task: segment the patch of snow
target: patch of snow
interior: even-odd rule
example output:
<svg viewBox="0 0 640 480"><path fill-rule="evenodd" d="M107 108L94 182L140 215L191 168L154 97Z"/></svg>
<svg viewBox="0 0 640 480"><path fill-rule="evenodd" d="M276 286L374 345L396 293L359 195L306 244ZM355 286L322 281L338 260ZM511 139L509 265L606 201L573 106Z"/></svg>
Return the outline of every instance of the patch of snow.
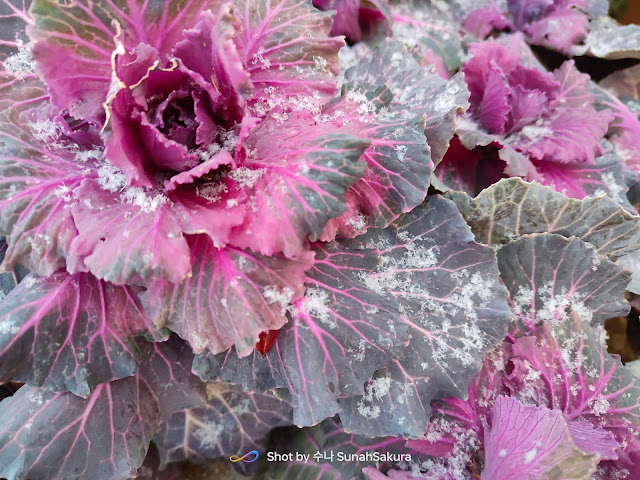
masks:
<svg viewBox="0 0 640 480"><path fill-rule="evenodd" d="M266 172L266 168L254 169L250 169L246 167L240 167L228 173L228 176L238 184L240 188L252 188L261 176Z"/></svg>
<svg viewBox="0 0 640 480"><path fill-rule="evenodd" d="M20 40L17 44L17 53L14 54L5 59L3 63L7 71L14 74L18 79L30 75L35 71L36 63L32 55L31 50L29 45L24 45Z"/></svg>
<svg viewBox="0 0 640 480"><path fill-rule="evenodd" d="M524 463L527 464L534 460L537 454L537 449L534 448L528 452L525 453L524 458Z"/></svg>
<svg viewBox="0 0 640 480"><path fill-rule="evenodd" d="M281 308L281 314L284 316L290 304L295 292L290 288L286 286L281 288L277 285L269 285L264 288L263 296L267 301L270 304L278 303Z"/></svg>
<svg viewBox="0 0 640 480"><path fill-rule="evenodd" d="M298 313L307 314L318 320L325 325L332 329L337 327L336 321L329 308L330 302L327 292L315 287L308 287L305 292L305 296L297 306Z"/></svg>

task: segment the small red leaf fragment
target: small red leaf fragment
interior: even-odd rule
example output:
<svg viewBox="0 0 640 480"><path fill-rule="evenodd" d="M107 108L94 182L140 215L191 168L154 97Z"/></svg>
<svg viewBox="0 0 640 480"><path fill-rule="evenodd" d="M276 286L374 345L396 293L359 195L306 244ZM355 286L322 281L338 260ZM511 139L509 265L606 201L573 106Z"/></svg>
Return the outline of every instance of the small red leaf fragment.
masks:
<svg viewBox="0 0 640 480"><path fill-rule="evenodd" d="M268 332L264 332L260 333L258 342L256 344L256 348L260 354L264 357L268 351L276 341L278 336L278 330L269 330Z"/></svg>

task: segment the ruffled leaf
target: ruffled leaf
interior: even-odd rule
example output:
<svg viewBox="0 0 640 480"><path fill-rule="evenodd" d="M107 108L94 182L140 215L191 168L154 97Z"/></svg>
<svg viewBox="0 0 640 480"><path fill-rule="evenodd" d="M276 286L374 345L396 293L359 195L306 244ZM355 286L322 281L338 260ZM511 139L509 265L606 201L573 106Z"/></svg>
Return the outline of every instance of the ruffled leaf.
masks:
<svg viewBox="0 0 640 480"><path fill-rule="evenodd" d="M261 392L274 388L281 388L283 397L294 407L294 423L299 426L312 425L339 412L338 399L364 393L363 385L372 375L375 370L384 366L402 353L407 339L407 327L398 321L398 304L394 297L385 291L373 291L363 279L380 261L373 250L352 250L336 243L315 245L315 265L307 272L305 296L295 302L290 313L290 320L279 332L277 340L264 357L258 352L244 359L239 359L234 350L217 356L199 355L194 362L194 370L202 379L238 383L247 390Z"/></svg>
<svg viewBox="0 0 640 480"><path fill-rule="evenodd" d="M0 412L5 420L0 429L0 475L9 479L26 478L105 478L123 480L133 477L142 464L152 437L159 431L161 421L169 418L175 411L196 406L201 398L203 385L187 369L193 357L183 343L173 341L155 344L139 343L144 360L135 376L101 385L85 400L68 393L58 393L26 386L20 389L17 394L0 403Z"/></svg>
<svg viewBox="0 0 640 480"><path fill-rule="evenodd" d="M161 338L161 334L155 328L142 309L137 298L140 288L126 286L120 287L103 282L87 274L69 275L65 273L57 273L46 278L28 277L4 299L0 306L0 381L16 380L57 392L68 392L85 397L100 384L133 375L142 355L133 337L145 335Z"/></svg>
<svg viewBox="0 0 640 480"><path fill-rule="evenodd" d="M627 315L630 307L624 298L625 288L630 279L630 273L597 252L591 247L576 237L566 238L560 235L543 233L522 236L498 250L498 261L502 281L510 293L510 302L520 324L532 329L543 321L557 326L568 320L571 313L577 314L582 320L601 326L607 318Z"/></svg>
<svg viewBox="0 0 640 480"><path fill-rule="evenodd" d="M602 460L614 460L618 459L618 453L615 451L620 447L620 443L616 440L612 433L599 426L597 426L587 420L573 420L568 425L569 431L573 440L578 448L585 452L590 452L597 453Z"/></svg>
<svg viewBox="0 0 640 480"><path fill-rule="evenodd" d="M64 6L54 0L34 0L30 11L35 23L29 30L29 35L35 42L33 52L38 64L38 70L48 85L53 103L60 108L69 110L74 116L100 122L104 120L103 103L107 98L112 78L112 55L116 48L116 36L124 52L133 49L141 43L149 44L159 52L162 61L166 61L173 47L181 38L184 29L192 27L201 11L214 6L214 2L207 0L181 0L162 3L151 3L134 0L118 0L114 2L75 0ZM64 58L65 62L58 62L58 58Z"/></svg>
<svg viewBox="0 0 640 480"><path fill-rule="evenodd" d="M610 124L609 139L624 164L636 177L640 177L640 123L637 102L640 98L638 94L638 65L612 73L602 80L598 86L592 84L599 106L609 109L614 114L614 121Z"/></svg>
<svg viewBox="0 0 640 480"><path fill-rule="evenodd" d="M80 258L88 270L98 278L120 285L127 283L136 276L146 279L151 277L165 278L178 283L190 273L189 248L166 196L156 191L147 192L140 187L130 187L122 191L118 188L102 188L98 181L91 179L85 181L73 192L81 201L71 206L78 233L71 244L72 252ZM105 174L113 176L117 172L108 172Z"/></svg>
<svg viewBox="0 0 640 480"><path fill-rule="evenodd" d="M232 234L230 244L242 248L248 248L266 255L282 252L289 257L302 253L307 236L311 242L317 240L328 221L342 214L346 208L344 197L345 191L364 174L366 165L358 160L370 144L365 135L357 136L331 125L316 125L307 113L298 112L291 115L285 123L279 122L272 116L253 129L243 144L247 154L240 168L230 173L239 188L249 188L249 209L244 223Z"/></svg>
<svg viewBox="0 0 640 480"><path fill-rule="evenodd" d="M464 396L469 382L477 372L487 351L504 336L511 318L504 288L499 282L494 251L475 243L471 232L451 201L434 196L384 231L374 230L352 241L362 246L373 245L380 258L379 266L363 276L367 286L377 292L390 291L400 304L400 320L409 330L411 337L403 357L394 359L388 367L378 371L367 385L364 395L339 400L342 408L341 419L347 430L366 435L398 435L418 437L424 433L431 413L429 404L433 399L451 395Z"/></svg>
<svg viewBox="0 0 640 480"><path fill-rule="evenodd" d="M499 396L496 401L487 418L488 426L485 430L484 442L485 464L482 475L495 480L504 480L520 476L532 478L546 478L552 475L561 474L555 478L580 480L588 478L594 473L599 460L599 455L582 451L572 439L567 423L560 410L551 410L545 407L525 406L513 397Z"/></svg>
<svg viewBox="0 0 640 480"><path fill-rule="evenodd" d="M462 42L459 36L460 26L441 5L424 3L416 4L404 4L400 3L392 6L392 13L393 23L392 27L393 37L403 42L422 66L433 66L441 77L448 79L461 66L463 54Z"/></svg>
<svg viewBox="0 0 640 480"><path fill-rule="evenodd" d="M258 111L269 111L273 105L294 103L302 97L310 98L318 107L334 95L336 87L335 77L339 72L338 51L345 44L342 39L328 37L332 24L333 12L321 12L314 8L309 0L237 0L236 4L241 16L243 28L235 40L240 55L254 87L251 105Z"/></svg>
<svg viewBox="0 0 640 480"><path fill-rule="evenodd" d="M633 458L640 450L638 439L639 392L640 385L632 373L606 351L604 331L601 327L594 329L573 315L570 320L555 326L545 324L525 334L519 333L505 341L488 355L479 374L469 385L469 397L467 401L451 398L434 403L434 415L424 438L407 442L410 447L441 458L436 463L447 471L456 472L453 478L465 478L462 472L479 471L487 456L483 455L481 439L486 438L485 421L496 401L502 396L510 396L525 405L537 406L560 412L576 445L583 451L598 454L603 461L598 465L605 473L605 478L625 477L634 464ZM495 459L509 461L509 456Z"/></svg>
<svg viewBox="0 0 640 480"><path fill-rule="evenodd" d="M0 113L0 234L5 235L8 246L2 268L9 270L19 263L40 275L49 275L67 263L74 263L71 253L71 242L77 233L71 213L72 192L95 167L95 160L102 157L100 150L91 144L93 139L90 131L85 134L88 141L86 147L74 143L68 124L46 105L47 95L44 85L32 77L25 79L15 79L17 88L10 87L5 91L0 89L0 101L16 96L6 104L7 109Z"/></svg>
<svg viewBox="0 0 640 480"><path fill-rule="evenodd" d="M456 202L460 211L471 228L477 241L489 245L502 245L521 235L536 233L553 233L569 237L575 236L594 246L597 252L615 260L640 248L640 219L624 210L615 202L608 197L586 198L582 200L573 199L551 189L534 183L527 183L518 178L504 179L481 192L476 198L472 199L463 194L455 193L448 194L448 198Z"/></svg>
<svg viewBox="0 0 640 480"><path fill-rule="evenodd" d="M627 177L621 157L614 151L607 141L602 142L604 155L595 159L595 164L589 165L575 163L569 164L559 164L551 162L536 162L536 166L542 174L540 178L536 180L574 198L583 198L587 196L597 196L606 195L611 198L630 211L633 211L626 195L628 188L626 183Z"/></svg>
<svg viewBox="0 0 640 480"><path fill-rule="evenodd" d="M562 410L565 418L572 421L588 421L597 428L612 433L619 447L615 449L615 455L621 457L610 465L621 470L630 466L629 455L640 451L638 421L640 417L639 382L618 360L607 353L601 330L594 330L586 323L581 324L575 317L567 324L549 329L541 327L534 333L535 337L522 337L514 342L510 356L514 371L503 381L509 392L524 403L532 403ZM586 440L577 438L582 435L578 430L584 430L584 425L572 428L580 448L589 448L589 439L600 438L602 442L595 446L606 455L614 458L610 451L611 439L601 432L592 432ZM558 374L563 382L552 382Z"/></svg>
<svg viewBox="0 0 640 480"><path fill-rule="evenodd" d="M347 213L330 224L321 239L332 240L336 234L350 238L365 231L368 226L385 227L399 216L420 204L425 198L434 162L441 159L453 134L455 114L467 106L467 92L459 75L446 82L435 74L425 72L398 41L385 40L369 62L363 62L347 72L342 97L327 107L324 118L352 133L371 140L371 145L363 155L368 167L363 177L347 191ZM436 98L429 103L426 98Z"/></svg>
<svg viewBox="0 0 640 480"><path fill-rule="evenodd" d="M595 112L594 106L595 98L589 88L589 75L577 73L573 61L567 61L553 73L560 85L548 107L549 113L534 124L522 129L520 137L517 141L519 150L527 153L537 160L550 160L563 163L592 163L594 158L601 155L600 142L607 130L613 115L608 111Z"/></svg>
<svg viewBox="0 0 640 480"><path fill-rule="evenodd" d="M344 35L349 42L354 43L364 40L368 40L374 37L379 33L390 33L391 16L389 9L388 0L313 0L313 5L317 8L324 11L336 10L331 31L331 36L339 36Z"/></svg>
<svg viewBox="0 0 640 480"><path fill-rule="evenodd" d="M151 281L142 299L154 322L175 332L190 343L195 352L199 353L206 349L216 354L235 346L239 356L246 356L251 354L261 332L280 329L286 322L286 311L289 305L301 297L304 291L305 271L313 265L313 256L309 251L295 259L288 259L280 255L269 257L231 247L217 249L205 235L189 238L191 250L191 276L178 284L160 280Z"/></svg>
<svg viewBox="0 0 640 480"><path fill-rule="evenodd" d="M222 383L208 384L203 405L196 408L179 411L162 424L160 433L153 440L158 449L162 468L171 462L186 460L196 464L207 463L216 458L227 458L232 455L242 455L253 450L261 452L265 450L270 431L274 428L291 424L291 407L271 394L244 393L239 387Z"/></svg>

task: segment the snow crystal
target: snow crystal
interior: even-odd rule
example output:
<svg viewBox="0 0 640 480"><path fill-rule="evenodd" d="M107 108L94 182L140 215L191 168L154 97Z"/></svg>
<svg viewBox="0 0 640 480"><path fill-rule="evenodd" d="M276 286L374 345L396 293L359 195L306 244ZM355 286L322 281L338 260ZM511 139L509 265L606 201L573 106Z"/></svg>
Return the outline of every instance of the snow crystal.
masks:
<svg viewBox="0 0 640 480"><path fill-rule="evenodd" d="M119 168L109 163L103 163L98 170L98 182L101 188L114 193L119 191L126 187L128 183L125 175Z"/></svg>
<svg viewBox="0 0 640 480"><path fill-rule="evenodd" d="M406 153L408 148L406 145L396 145L395 150L397 158L400 162L404 162L405 160Z"/></svg>
<svg viewBox="0 0 640 480"><path fill-rule="evenodd" d="M202 443L203 446L208 447L215 447L218 443L219 437L223 430L223 425L220 425L214 422L215 423L203 423L199 425L196 434Z"/></svg>
<svg viewBox="0 0 640 480"><path fill-rule="evenodd" d="M32 402L37 405L41 405L43 402L43 396L41 391L36 390L32 390L29 395Z"/></svg>
<svg viewBox="0 0 640 480"><path fill-rule="evenodd" d="M534 449L527 452L525 453L524 458L524 463L527 464L534 460L537 454L537 450L535 449Z"/></svg>
<svg viewBox="0 0 640 480"><path fill-rule="evenodd" d="M63 199L66 203L72 200L72 192L69 186L64 184L59 186L55 189L53 193L58 197Z"/></svg>
<svg viewBox="0 0 640 480"><path fill-rule="evenodd" d="M328 306L331 302L326 291L313 287L309 287L306 291L303 299L297 307L298 313L307 314L318 320L330 328L335 328L337 324Z"/></svg>
<svg viewBox="0 0 640 480"><path fill-rule="evenodd" d="M356 352L352 355L355 360L361 362L364 360L366 348L366 344L364 340L360 339L359 341L358 348L357 352Z"/></svg>
<svg viewBox="0 0 640 480"><path fill-rule="evenodd" d="M239 415L252 412L251 411L251 401L247 398L245 398L234 407L233 408L234 413L238 415Z"/></svg>
<svg viewBox="0 0 640 480"><path fill-rule="evenodd" d="M161 193L157 193L154 195L150 195L141 187L129 187L123 191L120 197L122 202L136 206L146 213L154 212L162 205L168 202L168 198Z"/></svg>
<svg viewBox="0 0 640 480"><path fill-rule="evenodd" d="M314 91L311 95L305 94L299 94L294 96L278 94L275 87L267 87L263 92L267 95L257 98L254 104L250 107L253 114L258 117L265 117L270 111L273 117L274 109L278 112L275 118L283 120L288 116L288 113L296 111L305 112L311 114L316 119L320 118L323 105L323 99L318 91ZM246 154L250 158L252 155Z"/></svg>
<svg viewBox="0 0 640 480"><path fill-rule="evenodd" d="M539 125L533 124L535 125L527 125L521 129L521 134L528 138L532 142L540 141L542 139L546 137L553 137L553 131L550 127L546 126Z"/></svg>
<svg viewBox="0 0 640 480"><path fill-rule="evenodd" d="M536 315L536 321L541 322L546 321L555 324L563 323L568 321L570 313L577 314L580 320L590 322L592 318L592 311L583 302L584 295L576 291L570 293L566 287L562 287L559 293L554 293L554 285L551 280L539 290L538 298L542 303L542 307L537 310ZM529 311L522 306L522 313L528 315Z"/></svg>
<svg viewBox="0 0 640 480"><path fill-rule="evenodd" d="M365 393L358 404L357 409L360 414L366 418L371 419L378 418L380 411L380 407L376 405L368 405L364 402L372 403L374 399L380 400L381 398L389 393L391 386L391 377L380 377L370 382L366 387Z"/></svg>
<svg viewBox="0 0 640 480"><path fill-rule="evenodd" d="M366 396L370 397L375 396L378 400L389 393L390 388L391 384L391 377L382 377L374 380L367 386L367 392Z"/></svg>
<svg viewBox="0 0 640 480"><path fill-rule="evenodd" d="M269 59L265 59L263 55L264 55L264 49L260 48L257 53L256 52L253 56L252 65L260 64L260 66L261 70L265 70L270 68L271 66L271 62Z"/></svg>
<svg viewBox="0 0 640 480"><path fill-rule="evenodd" d="M74 152L75 154L75 160L79 162L85 163L90 159L96 160L100 160L104 158L104 149L101 147L95 147L90 150L78 151Z"/></svg>
<svg viewBox="0 0 640 480"><path fill-rule="evenodd" d="M602 395L597 396L592 398L588 401L589 408L590 407L594 415L599 416L607 413L611 405L609 401Z"/></svg>
<svg viewBox="0 0 640 480"><path fill-rule="evenodd" d="M22 78L33 73L36 67L36 63L31 53L31 50L29 46L25 46L22 42L18 42L17 47L18 51L4 60L5 69L9 72L15 74L17 78Z"/></svg>
<svg viewBox="0 0 640 480"><path fill-rule="evenodd" d="M98 170L98 184L102 189L113 193L120 192L120 201L126 204L134 205L144 212L148 213L156 211L160 206L168 202L168 198L159 192L152 192L147 189L140 187L129 187L127 179L124 173L117 167L105 161Z"/></svg>
<svg viewBox="0 0 640 480"><path fill-rule="evenodd" d="M196 194L200 197L205 199L210 202L215 202L221 199L221 194L228 190L226 185L222 183L208 183L202 186L196 187ZM233 200L229 200L228 199L227 206L233 206L228 203ZM237 200L233 199L234 200L237 206Z"/></svg>
<svg viewBox="0 0 640 480"><path fill-rule="evenodd" d="M323 57L319 56L314 56L313 58L315 65L315 69L319 71L327 72L328 70L327 68L328 64L327 60Z"/></svg>
<svg viewBox="0 0 640 480"><path fill-rule="evenodd" d="M501 449L498 454L501 457L505 457L507 455L507 451L505 449Z"/></svg>
<svg viewBox="0 0 640 480"><path fill-rule="evenodd" d="M63 132L62 126L58 122L48 119L41 119L36 121L27 123L30 129L31 129L35 138L40 141L46 143L55 143L62 136Z"/></svg>
<svg viewBox="0 0 640 480"><path fill-rule="evenodd" d="M29 288L38 283L41 281L36 277L32 276L28 276L22 280L21 285L25 287L25 288Z"/></svg>
<svg viewBox="0 0 640 480"><path fill-rule="evenodd" d="M0 323L0 334L5 335L16 335L19 331L20 329L21 328L8 319L6 319L1 322Z"/></svg>
<svg viewBox="0 0 640 480"><path fill-rule="evenodd" d="M236 124L234 127L228 130L221 131L219 134L219 142L221 142L222 149L223 149L230 153L234 154L239 138L239 131L240 127Z"/></svg>
<svg viewBox="0 0 640 480"><path fill-rule="evenodd" d="M222 147L217 143L212 143L207 146L206 150L199 150L198 155L199 159L203 162L208 161L221 151Z"/></svg>
<svg viewBox="0 0 640 480"><path fill-rule="evenodd" d="M359 414L366 418L370 419L374 419L379 417L380 413L380 407L376 405L377 406L367 406L361 401L357 407Z"/></svg>
<svg viewBox="0 0 640 480"><path fill-rule="evenodd" d="M240 188L252 188L261 176L266 172L266 168L254 169L250 169L246 167L239 167L229 173L229 177L233 180L238 184Z"/></svg>
<svg viewBox="0 0 640 480"><path fill-rule="evenodd" d="M367 225L367 220L365 216L361 212L357 212L354 217L350 218L346 221L346 225L352 226L356 232L363 232Z"/></svg>
<svg viewBox="0 0 640 480"><path fill-rule="evenodd" d="M513 304L513 308L514 312L518 315L527 316L533 304L534 296L533 290L528 286L520 285L516 293L512 298Z"/></svg>
<svg viewBox="0 0 640 480"><path fill-rule="evenodd" d="M290 288L286 286L281 289L276 285L270 285L264 288L263 295L266 300L270 304L278 303L281 307L281 313L283 316L286 312L287 308L290 304L294 294L294 291Z"/></svg>
<svg viewBox="0 0 640 480"><path fill-rule="evenodd" d="M461 90L459 83L450 83L444 92L437 96L431 107L437 115L443 115L448 113L458 107L457 96Z"/></svg>
<svg viewBox="0 0 640 480"><path fill-rule="evenodd" d="M435 458L413 466L412 470L414 470L419 478L423 477L419 472L428 472L430 478L441 478L464 479L468 478L468 466L472 463L477 451L480 447L480 443L476 431L466 428L461 429L459 425L455 424L437 415L431 422L425 438L433 443L443 438L450 438L455 441L452 452L447 456L443 458Z"/></svg>
<svg viewBox="0 0 640 480"><path fill-rule="evenodd" d="M365 93L355 90L351 90L345 96L346 100L354 103L358 104L357 113L361 115L370 115L376 113L377 109L374 103L368 100Z"/></svg>
<svg viewBox="0 0 640 480"><path fill-rule="evenodd" d="M602 175L602 180L609 192L609 196L616 201L620 201L624 200L626 191L626 187L622 185L617 182L612 172L607 172Z"/></svg>

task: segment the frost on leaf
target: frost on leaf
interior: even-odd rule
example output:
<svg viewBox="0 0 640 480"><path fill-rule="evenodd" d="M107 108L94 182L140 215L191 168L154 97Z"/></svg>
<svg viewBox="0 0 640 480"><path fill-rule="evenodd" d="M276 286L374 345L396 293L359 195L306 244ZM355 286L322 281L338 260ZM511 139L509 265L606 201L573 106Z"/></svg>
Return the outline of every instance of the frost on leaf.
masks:
<svg viewBox="0 0 640 480"><path fill-rule="evenodd" d="M206 395L201 406L176 412L171 418L162 423L160 432L154 440L163 466L171 462L187 460L193 463L206 463L217 458L227 458L240 452L245 453L253 450L264 451L267 445L268 435L273 428L291 425L291 406L271 394L245 393L240 387L223 383L212 383L207 385Z"/></svg>
<svg viewBox="0 0 640 480"><path fill-rule="evenodd" d="M585 40L584 45L574 47L572 53L576 55L583 55L586 53L596 57L610 59L620 59L629 58L636 59L640 58L640 26L636 25L621 25L616 21L609 17L603 16L592 22L590 31Z"/></svg>
<svg viewBox="0 0 640 480"><path fill-rule="evenodd" d="M281 255L269 257L229 246L221 249L216 248L205 234L188 238L191 251L191 276L178 284L161 280L152 280L142 299L157 326L167 327L189 342L194 351L198 353L208 350L216 354L235 346L237 354L244 356L251 354L261 332L280 329L286 322L286 313L292 303L301 297L304 291L305 272L313 263L313 256L309 251L295 259L288 259Z"/></svg>
<svg viewBox="0 0 640 480"><path fill-rule="evenodd" d="M299 426L311 425L336 414L340 408L338 402L340 398L363 394L365 382L370 379L374 372L402 354L407 340L407 326L398 320L399 314L398 301L389 292L372 290L365 280L366 275L375 269L380 260L376 252L370 249L355 249L334 242L326 244L316 244L314 249L316 256L314 266L306 272L305 295L293 303L288 313L288 323L279 331L277 340L264 357L258 351L248 357L239 359L234 349L219 355L198 355L194 362L194 371L205 380L237 383L249 391L263 392L278 387L279 394L294 407L294 423Z"/></svg>
<svg viewBox="0 0 640 480"><path fill-rule="evenodd" d="M488 445L486 423L496 402L504 395L512 398L526 407L543 407L549 411L558 411L568 426L571 437L579 449L588 453L597 453L604 462L599 465L612 475L604 478L627 478L627 473L640 449L638 422L640 414L639 380L615 358L608 354L604 341L604 331L601 327L593 328L573 314L570 320L557 326L544 324L528 332L518 332L489 353L480 372L469 386L467 401L449 398L435 402L433 408L435 413L423 438L408 442L408 446L437 457L438 461L450 467L462 458L455 452L468 451L473 445L464 432L474 432L485 443L476 443L472 454L463 457L463 466L479 472L482 457L487 458L487 447L493 451L493 459L485 464L496 467L512 460L505 454L515 448L513 443L504 446ZM520 453L534 459L533 447ZM523 423L522 432L535 428L535 424ZM499 426L508 421L507 417L492 423ZM537 456L545 446L535 446ZM503 435L498 435L493 440L499 442Z"/></svg>
<svg viewBox="0 0 640 480"><path fill-rule="evenodd" d="M304 251L307 238L311 241L317 240L328 222L333 218L338 217L346 210L345 191L364 174L366 165L360 159L371 143L364 135L353 134L335 125L315 123L308 112L296 112L280 125L270 117L252 130L244 144L249 156L243 162L245 166L231 173L233 180L246 187L249 197L247 214L240 228L231 233L230 243L236 247L245 248L267 255L282 252L288 257L292 257Z"/></svg>
<svg viewBox="0 0 640 480"><path fill-rule="evenodd" d="M89 200L76 203L71 209L78 233L71 243L72 253L81 259L86 269L99 278L118 284L125 284L137 275L145 279L151 277L167 278L177 282L184 278L190 271L188 245L182 234L179 221L169 203L163 199L158 200L157 194L148 194L140 187L129 187L123 192L109 190L108 185L103 188L99 180L85 179L75 193L79 198Z"/></svg>
<svg viewBox="0 0 640 480"><path fill-rule="evenodd" d="M535 183L528 183L518 178L502 180L481 192L476 198L470 199L465 193L450 193L445 195L455 202L466 221L470 226L478 242L490 245L502 245L522 235L536 233L552 233L569 237L574 236L592 245L599 254L606 255L614 260L640 248L640 219L624 210L620 205L606 196L596 197L588 197L582 200L570 198L547 187Z"/></svg>
<svg viewBox="0 0 640 480"><path fill-rule="evenodd" d="M409 330L411 338L403 357L395 359L386 367L378 371L360 396L341 399L341 419L347 430L366 435L398 435L418 437L424 433L431 412L429 404L434 399L452 395L464 396L469 382L476 374L487 351L504 337L511 317L506 298L506 291L499 281L495 253L489 248L475 243L471 232L452 202L433 195L422 205L384 230L371 230L365 235L352 240L350 244L362 248L375 248L380 260L376 268L361 275L363 281L372 291L392 293L400 305L400 320Z"/></svg>
<svg viewBox="0 0 640 480"><path fill-rule="evenodd" d="M604 324L605 319L626 315L630 308L623 294L630 279L630 273L601 255L587 244L575 237L567 238L560 235L543 233L522 236L498 250L498 262L502 281L509 291L511 305L519 324L531 329L543 322L560 326L568 321L572 313L595 326Z"/></svg>
<svg viewBox="0 0 640 480"><path fill-rule="evenodd" d="M361 62L346 72L341 97L330 103L323 111L322 121L342 126L344 130L370 140L371 144L362 157L368 164L363 177L352 185L347 192L347 213L330 224L321 240L333 240L336 230L339 235L350 238L362 233L348 226L358 212L367 220L367 226L385 227L400 215L419 205L425 198L434 164L440 161L453 134L455 115L468 107L468 93L460 74L448 81L420 66L400 42L388 39L383 41L368 61Z"/></svg>
<svg viewBox="0 0 640 480"><path fill-rule="evenodd" d="M92 169L94 159L87 161L85 165L79 165L75 156L85 154L87 150L79 147L72 149L65 144L67 137L59 138L63 123L56 118L51 119L37 108L41 104L32 97L45 94L45 86L35 86L33 91L23 92L32 88L18 84L17 92L5 92L15 95L22 105L0 112L0 235L5 235L8 246L2 267L9 270L19 263L39 275L49 275L67 263L74 264L71 252L71 242L77 233L71 213L71 203L74 191L87 174L85 169ZM57 138L37 139L38 132L42 135L52 135ZM27 121L32 115L44 117L31 122ZM5 94L0 87L0 102ZM24 105L32 105L32 109L27 109Z"/></svg>
<svg viewBox="0 0 640 480"><path fill-rule="evenodd" d="M0 303L0 381L17 380L54 391L69 392L86 398L98 384L133 375L142 356L134 337L147 335L161 340L162 336L145 314L137 298L140 288L132 286L116 286L99 280L88 274L69 275L64 271L45 278L29 276Z"/></svg>
<svg viewBox="0 0 640 480"><path fill-rule="evenodd" d="M462 43L459 37L459 23L453 19L448 11L447 6L440 3L434 2L430 4L425 3L417 4L396 4L391 7L394 21L392 26L393 36L404 43L422 66L432 66L442 78L448 78L459 68L463 56Z"/></svg>
<svg viewBox="0 0 640 480"><path fill-rule="evenodd" d="M152 344L142 341L138 343L144 360L134 376L99 385L86 400L69 393L57 393L24 385L14 396L0 402L0 414L4 420L0 426L0 478L107 478L115 480L125 480L135 476L137 470L142 464L152 437L159 431L161 422L171 417L175 411L196 406L201 402L204 385L188 371L193 356L184 343L173 339L167 342Z"/></svg>

